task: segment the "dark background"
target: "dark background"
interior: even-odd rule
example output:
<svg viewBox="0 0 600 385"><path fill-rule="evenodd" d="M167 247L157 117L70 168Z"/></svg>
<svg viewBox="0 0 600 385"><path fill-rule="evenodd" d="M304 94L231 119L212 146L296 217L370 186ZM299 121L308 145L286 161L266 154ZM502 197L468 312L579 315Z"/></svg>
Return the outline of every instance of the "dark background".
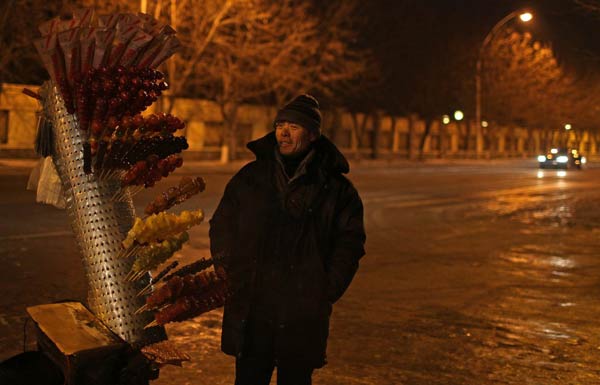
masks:
<svg viewBox="0 0 600 385"><path fill-rule="evenodd" d="M561 65L569 71L580 77L590 73L596 73L600 65L600 43L597 37L600 32L600 21L598 15L582 7L573 0L502 1L453 0L405 1L375 0L367 4L367 16L361 43L373 48L386 80L382 87L382 100L376 102L400 113L419 112L425 102L416 100L415 90L425 88L429 82L432 89L446 83L448 88L440 103L450 100L450 104L469 106L474 104L472 100L473 77L478 49L486 35L503 17L516 10L528 10L534 14L534 19L525 25L513 20L506 25L516 30L531 32L533 38L553 47ZM435 101L435 96L425 96L429 104ZM448 82L448 77L456 80Z"/></svg>

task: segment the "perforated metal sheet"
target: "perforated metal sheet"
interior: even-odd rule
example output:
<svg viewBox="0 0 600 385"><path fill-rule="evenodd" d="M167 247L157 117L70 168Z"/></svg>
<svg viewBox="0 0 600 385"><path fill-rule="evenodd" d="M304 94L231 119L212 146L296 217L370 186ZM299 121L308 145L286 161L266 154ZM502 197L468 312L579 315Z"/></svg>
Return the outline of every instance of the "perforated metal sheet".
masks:
<svg viewBox="0 0 600 385"><path fill-rule="evenodd" d="M135 295L150 282L150 274L134 283L125 280L135 257L125 259L117 257L122 249L121 243L134 222L135 214L131 196L116 202L110 200L120 187L119 179L100 180L93 174L84 174L83 145L86 140L86 132L81 131L76 117L67 112L62 98L57 88L51 84L46 84L43 90L45 112L52 121L54 133L54 150L53 159L64 188L67 210L72 222L72 226L80 248L89 286L88 291L88 308L116 334L134 346L145 345L165 338L164 329L160 327L145 329L143 327L154 319L150 313L134 314L135 310L144 305L144 299Z"/></svg>

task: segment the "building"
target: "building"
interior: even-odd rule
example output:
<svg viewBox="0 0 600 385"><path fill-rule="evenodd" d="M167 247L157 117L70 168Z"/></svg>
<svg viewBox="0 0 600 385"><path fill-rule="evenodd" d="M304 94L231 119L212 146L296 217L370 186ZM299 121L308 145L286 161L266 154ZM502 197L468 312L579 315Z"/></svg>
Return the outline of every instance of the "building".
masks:
<svg viewBox="0 0 600 385"><path fill-rule="evenodd" d="M379 112L369 115L337 111L324 111L323 130L340 148L348 157L394 159L443 158L522 158L533 157L546 152L549 147L564 145L576 147L591 160L598 158L600 135L575 129L566 131L561 127L548 131L515 127L499 127L492 124L478 132L471 121L451 121L445 124L440 120L432 122L427 136L425 122L416 116L402 117L391 117ZM22 93L24 87L37 91L38 86L3 84L0 89L0 157L35 157L34 144L36 136L38 117L41 107L38 101ZM185 134L190 148L185 154L186 158L202 160L221 159L228 153L222 141L223 121L218 105L210 101L197 99L177 98L172 113L186 122ZM272 129L272 119L276 112L275 108L255 105L244 105L239 109L237 141L239 150L237 156L243 158L252 156L244 146L249 140L260 137Z"/></svg>

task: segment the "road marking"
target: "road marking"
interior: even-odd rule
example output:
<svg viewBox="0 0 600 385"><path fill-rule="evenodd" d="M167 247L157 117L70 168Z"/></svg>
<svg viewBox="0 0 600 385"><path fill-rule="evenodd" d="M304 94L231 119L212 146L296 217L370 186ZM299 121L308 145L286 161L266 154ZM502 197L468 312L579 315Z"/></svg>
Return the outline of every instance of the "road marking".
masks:
<svg viewBox="0 0 600 385"><path fill-rule="evenodd" d="M0 237L0 241L29 239L44 238L57 237L70 236L73 234L72 231L57 231L53 232L48 232L32 234L19 234Z"/></svg>

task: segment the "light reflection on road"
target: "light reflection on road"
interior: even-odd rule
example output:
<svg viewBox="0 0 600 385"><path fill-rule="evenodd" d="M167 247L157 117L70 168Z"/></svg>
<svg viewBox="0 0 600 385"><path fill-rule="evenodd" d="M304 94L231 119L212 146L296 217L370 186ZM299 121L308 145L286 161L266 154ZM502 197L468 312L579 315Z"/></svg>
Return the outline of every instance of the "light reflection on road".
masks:
<svg viewBox="0 0 600 385"><path fill-rule="evenodd" d="M554 177L563 178L567 176L567 171L563 170L554 171L550 171L538 170L536 174L537 178L541 179L544 178Z"/></svg>
<svg viewBox="0 0 600 385"><path fill-rule="evenodd" d="M482 294L470 299L460 308L423 310L411 323L410 332L415 334L416 345L443 350L437 355L418 352L418 356L436 360L447 383L458 384L476 383L481 384L597 384L599 376L597 352L600 347L600 328L596 325L598 304L600 296L600 264L597 260L598 243L594 234L600 223L597 186L582 173L543 170L531 172L529 177L537 180L527 187L511 186L491 192L478 192L466 204L427 210L438 213L448 227L447 234L434 235L435 239L451 245L453 240L473 239L473 245L481 234L498 233L498 239L489 241L489 261L487 267L478 271L493 271L493 276L482 285ZM424 376L423 371L434 366L422 365L414 384L444 384L441 374ZM476 224L468 229L462 224L456 228L457 218L469 218ZM510 246L502 248L502 239L507 233L514 237ZM474 267L487 265L478 260Z"/></svg>

